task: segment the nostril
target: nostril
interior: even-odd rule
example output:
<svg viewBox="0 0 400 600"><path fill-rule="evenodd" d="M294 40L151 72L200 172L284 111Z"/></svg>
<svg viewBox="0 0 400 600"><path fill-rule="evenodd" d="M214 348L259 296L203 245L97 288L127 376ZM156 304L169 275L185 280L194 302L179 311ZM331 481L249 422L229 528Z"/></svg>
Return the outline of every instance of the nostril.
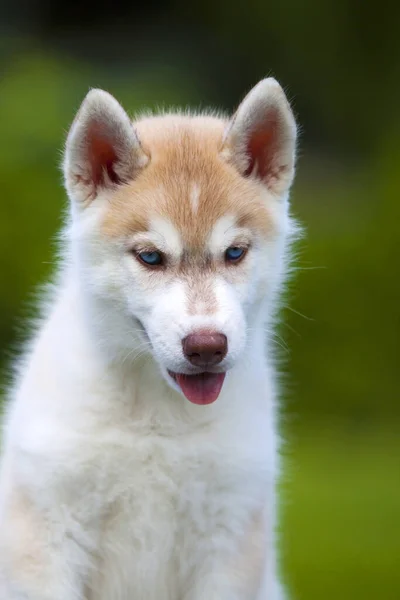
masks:
<svg viewBox="0 0 400 600"><path fill-rule="evenodd" d="M184 355L192 364L199 366L213 366L220 363L223 360L227 353L227 339L225 335L219 332L207 331L198 331L187 336L182 343Z"/></svg>

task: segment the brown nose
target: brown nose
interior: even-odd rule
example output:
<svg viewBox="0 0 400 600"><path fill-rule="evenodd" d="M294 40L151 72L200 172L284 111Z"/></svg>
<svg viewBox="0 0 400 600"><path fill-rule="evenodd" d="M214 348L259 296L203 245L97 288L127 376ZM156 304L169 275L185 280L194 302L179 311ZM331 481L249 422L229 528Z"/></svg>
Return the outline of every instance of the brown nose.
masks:
<svg viewBox="0 0 400 600"><path fill-rule="evenodd" d="M225 335L217 332L200 331L189 335L182 341L184 355L192 364L201 367L214 366L220 363L226 355L228 347L227 343L227 339Z"/></svg>

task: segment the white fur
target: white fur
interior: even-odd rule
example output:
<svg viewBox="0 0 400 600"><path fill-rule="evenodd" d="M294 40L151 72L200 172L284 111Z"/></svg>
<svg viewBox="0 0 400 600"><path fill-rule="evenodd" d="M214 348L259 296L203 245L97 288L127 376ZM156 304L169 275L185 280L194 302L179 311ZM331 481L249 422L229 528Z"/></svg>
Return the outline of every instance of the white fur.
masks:
<svg viewBox="0 0 400 600"><path fill-rule="evenodd" d="M214 314L190 313L186 302L186 281L148 274L120 242L103 242L98 227L106 200L100 194L83 210L75 211L67 230L67 260L42 322L22 362L5 421L0 480L0 600L282 600L275 568L274 515L274 488L278 471L274 373L269 357L266 328L284 273L286 243L291 229L285 200L274 211L279 233L276 239L250 250L242 277L234 280L219 274L212 283L217 300ZM205 326L226 333L230 349L223 364L228 371L220 397L211 406L195 406L185 399L168 374L168 370L191 372L182 352L182 338L190 332ZM149 235L164 237L165 246L178 256L182 251L182 240L169 222L153 221ZM216 253L229 243L224 232L234 223L229 215L216 226L210 244ZM258 534L262 539L262 568L253 576L251 541ZM256 516L258 525L249 538L249 527ZM66 163L69 170L77 156L69 154ZM74 203L78 189L67 187Z"/></svg>
<svg viewBox="0 0 400 600"><path fill-rule="evenodd" d="M149 232L150 234L154 233L157 237L157 241L156 245L158 248L166 253L173 255L175 259L179 258L183 251L183 246L180 233L172 223L168 220L159 217L157 218L153 218L151 223Z"/></svg>
<svg viewBox="0 0 400 600"><path fill-rule="evenodd" d="M214 225L212 230L211 230L208 242L208 247L211 253L215 255L222 252L231 245L238 233L238 229L236 226L236 220L234 216L229 214L221 217Z"/></svg>
<svg viewBox="0 0 400 600"><path fill-rule="evenodd" d="M196 184L193 184L191 190L190 197L190 201L192 208L193 214L196 215L198 211L199 202L201 191L200 187Z"/></svg>

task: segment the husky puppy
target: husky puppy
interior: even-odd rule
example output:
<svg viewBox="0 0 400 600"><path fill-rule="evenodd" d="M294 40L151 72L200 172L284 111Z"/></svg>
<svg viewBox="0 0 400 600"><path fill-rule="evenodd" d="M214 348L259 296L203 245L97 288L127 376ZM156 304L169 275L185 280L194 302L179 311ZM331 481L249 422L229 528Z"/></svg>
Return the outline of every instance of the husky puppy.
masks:
<svg viewBox="0 0 400 600"><path fill-rule="evenodd" d="M5 417L0 482L0 600L277 600L283 597L276 570L275 545L275 485L278 472L275 381L270 338L278 295L286 274L289 243L296 230L287 206L295 165L296 124L283 90L273 78L261 81L246 97L231 120L208 114L167 113L131 121L119 103L105 91L91 90L85 98L67 137L64 165L65 184L71 205L63 236L61 263L56 283L44 306L42 317L19 365Z"/></svg>

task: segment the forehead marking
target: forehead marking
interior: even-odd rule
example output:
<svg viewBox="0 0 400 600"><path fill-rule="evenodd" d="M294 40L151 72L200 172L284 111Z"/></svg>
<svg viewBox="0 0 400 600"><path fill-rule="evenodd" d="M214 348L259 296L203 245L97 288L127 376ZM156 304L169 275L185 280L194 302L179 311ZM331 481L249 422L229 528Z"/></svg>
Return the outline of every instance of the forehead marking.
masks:
<svg viewBox="0 0 400 600"><path fill-rule="evenodd" d="M183 246L181 236L179 232L169 219L157 216L152 218L150 222L149 232L157 235L161 240L162 247L161 250L169 251L176 256L180 256L183 251Z"/></svg>
<svg viewBox="0 0 400 600"><path fill-rule="evenodd" d="M201 190L199 185L195 183L194 185L193 183L190 193L190 202L193 214L196 215L198 210L200 194Z"/></svg>
<svg viewBox="0 0 400 600"><path fill-rule="evenodd" d="M211 253L216 254L222 250L224 250L227 244L232 238L234 233L236 222L236 218L232 215L224 215L217 220L212 229L209 238L208 243L208 247Z"/></svg>

